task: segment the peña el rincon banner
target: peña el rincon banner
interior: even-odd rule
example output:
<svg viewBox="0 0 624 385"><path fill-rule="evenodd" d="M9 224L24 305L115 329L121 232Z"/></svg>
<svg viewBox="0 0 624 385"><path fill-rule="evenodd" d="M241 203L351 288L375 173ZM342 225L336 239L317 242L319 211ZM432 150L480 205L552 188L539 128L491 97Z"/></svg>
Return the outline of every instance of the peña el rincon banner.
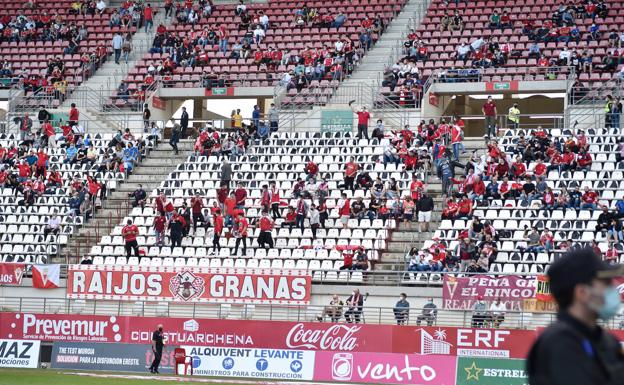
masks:
<svg viewBox="0 0 624 385"><path fill-rule="evenodd" d="M458 357L457 362L457 370L456 385L528 385L528 379L525 370L525 360L515 359L468 358Z"/></svg>
<svg viewBox="0 0 624 385"><path fill-rule="evenodd" d="M524 299L535 299L537 282L535 277L526 277L508 275L506 276L482 276L456 277L445 274L443 284L443 308L455 310L472 310L480 295L487 302L492 302L500 298L507 306L508 310L521 311Z"/></svg>
<svg viewBox="0 0 624 385"><path fill-rule="evenodd" d="M71 299L88 299L193 302L210 302L214 303L225 302L276 304L308 304L310 299L311 277L310 272L295 269L291 270L218 268L143 267L139 266L71 265L68 265L67 297Z"/></svg>

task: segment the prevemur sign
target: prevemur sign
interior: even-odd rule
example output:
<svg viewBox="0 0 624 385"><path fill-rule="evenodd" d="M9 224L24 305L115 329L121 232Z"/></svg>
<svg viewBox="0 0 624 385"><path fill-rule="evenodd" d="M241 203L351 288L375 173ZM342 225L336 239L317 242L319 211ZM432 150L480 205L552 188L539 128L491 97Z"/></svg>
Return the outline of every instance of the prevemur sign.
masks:
<svg viewBox="0 0 624 385"><path fill-rule="evenodd" d="M321 132L351 132L353 129L353 112L350 110L321 110Z"/></svg>
<svg viewBox="0 0 624 385"><path fill-rule="evenodd" d="M457 374L456 385L528 385L528 380L525 368L525 360L515 359L467 358L469 357L458 357Z"/></svg>

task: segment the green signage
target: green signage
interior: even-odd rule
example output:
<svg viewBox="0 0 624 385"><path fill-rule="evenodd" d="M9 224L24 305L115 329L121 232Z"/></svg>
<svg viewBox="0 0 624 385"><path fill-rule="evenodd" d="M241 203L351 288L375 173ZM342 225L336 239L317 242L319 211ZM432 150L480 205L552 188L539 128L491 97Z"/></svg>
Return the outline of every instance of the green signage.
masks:
<svg viewBox="0 0 624 385"><path fill-rule="evenodd" d="M466 357L458 357L457 374L457 378L456 385L528 385L528 379L525 370L525 360L515 359L468 358Z"/></svg>
<svg viewBox="0 0 624 385"><path fill-rule="evenodd" d="M226 95L227 91L227 88L213 88L211 89L212 95Z"/></svg>
<svg viewBox="0 0 624 385"><path fill-rule="evenodd" d="M510 84L508 83L494 83L494 89L497 90L509 90L510 88Z"/></svg>
<svg viewBox="0 0 624 385"><path fill-rule="evenodd" d="M353 112L350 110L321 110L321 132L351 132L353 129Z"/></svg>

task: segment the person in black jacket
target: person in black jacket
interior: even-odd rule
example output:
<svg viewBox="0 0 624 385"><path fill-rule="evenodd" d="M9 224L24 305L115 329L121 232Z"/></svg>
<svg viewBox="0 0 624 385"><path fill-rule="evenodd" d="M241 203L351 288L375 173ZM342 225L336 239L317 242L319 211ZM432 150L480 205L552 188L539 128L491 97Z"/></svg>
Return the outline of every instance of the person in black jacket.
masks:
<svg viewBox="0 0 624 385"><path fill-rule="evenodd" d="M419 228L420 232L429 231L429 223L431 220L431 214L434 208L434 202L432 197L425 192L423 192L419 200L417 201L416 208L418 212L418 216Z"/></svg>
<svg viewBox="0 0 624 385"><path fill-rule="evenodd" d="M138 188L127 196L134 198L134 200L132 203L132 207L139 207L137 206L143 207L145 206L146 198L147 197L146 193L141 184L139 184Z"/></svg>
<svg viewBox="0 0 624 385"><path fill-rule="evenodd" d="M608 230L611 224L611 220L615 217L614 216L613 214L609 212L608 207L609 206L602 206L602 213L598 216L596 225L595 230L595 234L596 234L600 231L604 231Z"/></svg>
<svg viewBox="0 0 624 385"><path fill-rule="evenodd" d="M177 246L181 248L181 242L183 235L184 230L185 222L183 218L180 214L176 212L172 218L169 224L171 245L172 248Z"/></svg>
<svg viewBox="0 0 624 385"><path fill-rule="evenodd" d="M181 135L182 139L186 138L189 121L189 115L187 111L186 112L186 107L182 107L182 111L180 119Z"/></svg>
<svg viewBox="0 0 624 385"><path fill-rule="evenodd" d="M361 319L362 312L364 300L363 296L360 294L359 289L354 289L351 296L349 296L346 302L348 309L345 313L345 318L348 323L359 323Z"/></svg>
<svg viewBox="0 0 624 385"><path fill-rule="evenodd" d="M42 106L41 106L37 116L38 121L39 119L39 124L42 125L46 120L50 120L51 118L51 114Z"/></svg>
<svg viewBox="0 0 624 385"><path fill-rule="evenodd" d="M623 265L608 265L590 248L573 250L553 263L548 271L551 292L559 307L557 321L544 330L531 348L527 361L527 372L530 385L624 385L624 357L619 341L596 323L599 318L606 322L617 314L620 304L620 294L611 279L624 274Z"/></svg>

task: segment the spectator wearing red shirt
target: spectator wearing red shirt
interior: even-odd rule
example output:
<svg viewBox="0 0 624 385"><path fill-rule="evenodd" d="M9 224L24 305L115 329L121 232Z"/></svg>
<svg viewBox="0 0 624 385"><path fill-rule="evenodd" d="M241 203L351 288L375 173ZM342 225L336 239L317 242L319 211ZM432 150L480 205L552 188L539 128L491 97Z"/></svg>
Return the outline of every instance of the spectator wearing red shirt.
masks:
<svg viewBox="0 0 624 385"><path fill-rule="evenodd" d="M23 160L17 165L18 173L18 182L21 183L25 182L31 175L31 168L26 161L27 160Z"/></svg>
<svg viewBox="0 0 624 385"><path fill-rule="evenodd" d="M485 127L486 133L485 137L492 138L496 136L496 120L497 110L496 105L493 101L492 96L488 96L486 103L482 106L482 111L485 118Z"/></svg>
<svg viewBox="0 0 624 385"><path fill-rule="evenodd" d="M275 182L272 182L271 185L270 195L270 199L272 214L273 219L280 218L281 218L281 214L279 209L280 201L280 193L278 188L277 187Z"/></svg>
<svg viewBox="0 0 624 385"><path fill-rule="evenodd" d="M577 169L580 170L589 171L591 168L593 161L592 157L590 153L582 149L578 156L577 163Z"/></svg>
<svg viewBox="0 0 624 385"><path fill-rule="evenodd" d="M339 208L339 215L342 223L342 227L346 229L347 227L348 229L348 220L350 219L351 209L350 205L350 201L345 193L341 193L341 202Z"/></svg>
<svg viewBox="0 0 624 385"><path fill-rule="evenodd" d="M145 33L146 33L152 29L153 25L153 12L150 3L147 3L144 9L143 10L143 15L145 26Z"/></svg>
<svg viewBox="0 0 624 385"><path fill-rule="evenodd" d="M362 106L360 111L356 111L352 106L353 101L348 104L351 106L353 112L357 115L358 119L358 132L356 137L359 139L367 138L365 139L369 140L368 131L368 126L370 118L370 114L367 110L367 106Z"/></svg>
<svg viewBox="0 0 624 385"><path fill-rule="evenodd" d="M542 176L545 176L547 169L546 165L543 163L542 159L538 159L536 165L534 166L533 173L534 177L537 179Z"/></svg>
<svg viewBox="0 0 624 385"><path fill-rule="evenodd" d="M355 161L355 159L352 155L349 160L349 162L345 165L344 188L345 190L348 189L354 190L354 182L359 166Z"/></svg>
<svg viewBox="0 0 624 385"><path fill-rule="evenodd" d="M473 200L481 200L484 198L486 187L483 181L481 180L480 176L476 176L475 175L474 180L472 187L472 191L469 195L470 199Z"/></svg>
<svg viewBox="0 0 624 385"><path fill-rule="evenodd" d="M236 239L233 255L236 257L241 241L243 245L242 250L242 255L245 256L247 248L247 232L249 224L247 219L242 215L242 211L238 211L234 223L233 229L234 235Z"/></svg>
<svg viewBox="0 0 624 385"><path fill-rule="evenodd" d="M79 112L77 108L75 103L72 103L71 106L69 113L69 121L68 123L70 127L71 127L78 124L79 116Z"/></svg>
<svg viewBox="0 0 624 385"><path fill-rule="evenodd" d="M216 252L220 251L221 247L220 242L220 237L222 233L224 226L224 219L221 214L221 210L217 209L214 214L214 220L213 218L214 223L213 244L214 251Z"/></svg>
<svg viewBox="0 0 624 385"><path fill-rule="evenodd" d="M585 186L583 195L581 197L581 209L584 209L595 210L597 206L598 199L598 195L596 192L589 190L589 186Z"/></svg>
<svg viewBox="0 0 624 385"><path fill-rule="evenodd" d="M269 214L267 210L263 210L262 215L259 222L260 233L257 240L259 246L264 248L268 250L269 249L274 247L274 244L272 236L272 231L274 227L274 223Z"/></svg>
<svg viewBox="0 0 624 385"><path fill-rule="evenodd" d="M41 176L45 177L46 175L46 171L49 157L48 156L43 150L41 148L37 154L37 159L35 172L35 176L37 177Z"/></svg>
<svg viewBox="0 0 624 385"><path fill-rule="evenodd" d="M308 181L311 179L315 179L317 174L319 170L318 165L312 161L309 161L306 165L304 170L307 174L306 181Z"/></svg>
<svg viewBox="0 0 624 385"><path fill-rule="evenodd" d="M205 225L204 218L202 214L202 210L204 206L203 198L201 197L199 193L196 193L194 197L191 199L190 203L192 215L193 225L194 230L196 233L197 225L200 222Z"/></svg>
<svg viewBox="0 0 624 385"><path fill-rule="evenodd" d="M167 220L163 212L159 216L154 219L154 231L156 238L156 245L163 246L164 242Z"/></svg>
<svg viewBox="0 0 624 385"><path fill-rule="evenodd" d="M473 206L472 201L467 196L458 203L458 217L461 218L471 219L473 210Z"/></svg>
<svg viewBox="0 0 624 385"><path fill-rule="evenodd" d="M233 224L234 216L236 208L236 201L235 192L231 192L229 196L226 199L224 203L226 226L230 226Z"/></svg>
<svg viewBox="0 0 624 385"><path fill-rule="evenodd" d="M571 171L575 170L577 165L576 160L576 154L571 151L569 150L571 149L566 149L564 153L561 158L561 171Z"/></svg>
<svg viewBox="0 0 624 385"><path fill-rule="evenodd" d="M516 157L516 161L512 164L511 169L511 171L513 178L524 178L526 175L526 166L522 161L522 160L520 156Z"/></svg>
<svg viewBox="0 0 624 385"><path fill-rule="evenodd" d="M556 201L555 195L550 187L547 187L547 188L542 197L543 204L546 209L553 209Z"/></svg>
<svg viewBox="0 0 624 385"><path fill-rule="evenodd" d="M127 258L130 258L132 253L133 250L135 255L138 259L139 255L139 250L137 241L137 237L139 234L139 230L137 226L133 224L132 220L128 219L126 226L123 227L121 233L125 241L125 249Z"/></svg>
<svg viewBox="0 0 624 385"><path fill-rule="evenodd" d="M244 209L247 196L247 192L243 187L242 183L238 183L237 188L235 191L236 204L236 208L239 209Z"/></svg>

